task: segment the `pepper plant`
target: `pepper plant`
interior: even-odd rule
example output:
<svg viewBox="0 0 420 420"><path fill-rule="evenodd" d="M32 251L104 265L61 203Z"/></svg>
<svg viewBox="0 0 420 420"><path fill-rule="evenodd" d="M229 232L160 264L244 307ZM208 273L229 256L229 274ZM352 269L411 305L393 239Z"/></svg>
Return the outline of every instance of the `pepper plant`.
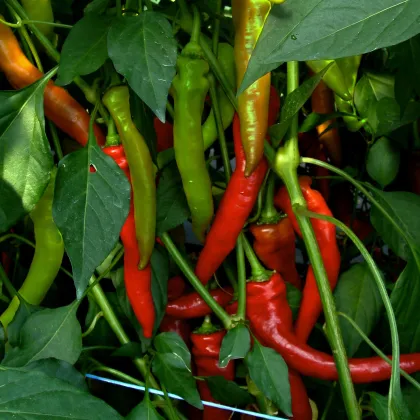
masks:
<svg viewBox="0 0 420 420"><path fill-rule="evenodd" d="M420 356L419 314L420 276L420 1L357 0L348 5L339 0L0 0L0 410L5 418L173 419L290 418L298 420L375 417L380 420L418 419Z"/></svg>

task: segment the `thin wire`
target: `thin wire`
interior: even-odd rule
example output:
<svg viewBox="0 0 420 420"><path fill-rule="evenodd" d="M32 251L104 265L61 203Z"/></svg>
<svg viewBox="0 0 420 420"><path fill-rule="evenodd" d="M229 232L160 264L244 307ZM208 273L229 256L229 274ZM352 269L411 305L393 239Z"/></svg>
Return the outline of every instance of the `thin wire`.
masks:
<svg viewBox="0 0 420 420"><path fill-rule="evenodd" d="M232 411L239 413L251 415L255 417L271 420L286 420L288 419L268 415L264 414L227 406L216 403L206 401L202 401L203 405L218 408L223 410ZM119 381L90 374L84 375L88 378L97 380L125 387L142 391L146 390L144 386L135 385ZM151 388L148 388L148 390L151 394L164 395L162 391ZM185 400L176 394L168 393L166 394L171 398L179 400Z"/></svg>

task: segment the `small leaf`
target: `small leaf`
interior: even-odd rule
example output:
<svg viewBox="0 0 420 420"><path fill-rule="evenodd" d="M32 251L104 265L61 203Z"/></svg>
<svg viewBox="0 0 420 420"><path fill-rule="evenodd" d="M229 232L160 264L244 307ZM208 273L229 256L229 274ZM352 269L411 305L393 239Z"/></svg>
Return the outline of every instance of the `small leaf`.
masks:
<svg viewBox="0 0 420 420"><path fill-rule="evenodd" d="M119 237L121 228L128 214L130 195L130 185L126 177L112 158L104 154L100 148L93 141L91 136L87 146L82 149L68 155L60 161L56 181L53 208L53 218L63 237L66 251L71 261L77 297L81 297L87 287L88 281L95 269L109 254L113 249Z"/></svg>
<svg viewBox="0 0 420 420"><path fill-rule="evenodd" d="M231 360L244 358L250 349L251 342L250 339L250 335L247 327L242 324L238 324L235 328L229 330L223 339L220 351L219 360L219 366L223 368L226 367Z"/></svg>
<svg viewBox="0 0 420 420"><path fill-rule="evenodd" d="M170 24L162 14L150 11L146 11L137 16L126 17L115 20L108 34L108 53L114 64L116 70L126 78L130 86L136 93L151 109L161 121L165 121L166 104L168 92L174 76L177 53L177 47Z"/></svg>
<svg viewBox="0 0 420 420"><path fill-rule="evenodd" d="M60 418L65 418L78 419L86 419L88 414L89 420L122 420L122 417L102 400L68 383L52 377L38 371L30 371L13 369L0 370L0 386L1 390L0 408L3 418L7 419L20 418L24 415L25 420L32 420Z"/></svg>
<svg viewBox="0 0 420 420"><path fill-rule="evenodd" d="M182 181L175 162L171 162L163 171L157 190L157 234L159 235L181 224L188 219L190 212L182 185Z"/></svg>
<svg viewBox="0 0 420 420"><path fill-rule="evenodd" d="M151 258L152 282L152 293L155 310L155 330L157 330L165 314L167 302L167 288L169 276L169 258L167 250L158 244L154 249Z"/></svg>
<svg viewBox="0 0 420 420"><path fill-rule="evenodd" d="M253 348L246 357L245 361L248 367L250 376L252 380L265 396L276 404L276 406L288 416L292 416L291 407L291 401L290 386L288 376L288 368L283 358L276 352L273 349L265 347L255 341Z"/></svg>
<svg viewBox="0 0 420 420"><path fill-rule="evenodd" d="M366 168L370 177L380 184L383 188L389 184L394 180L398 173L400 161L400 151L388 137L381 137L375 141L374 145L370 149L367 156Z"/></svg>
<svg viewBox="0 0 420 420"><path fill-rule="evenodd" d="M126 418L128 420L140 420L144 419L151 420L165 420L162 416L161 417L151 402L150 399L145 397L142 402L135 407L128 415Z"/></svg>
<svg viewBox="0 0 420 420"><path fill-rule="evenodd" d="M72 304L69 306L62 307L55 309L45 309L32 314L23 325L20 331L19 345L8 351L1 365L15 367L19 367L24 366L34 361L54 357L67 362L73 365L78 359L82 349L81 327L76 317L76 305Z"/></svg>
<svg viewBox="0 0 420 420"><path fill-rule="evenodd" d="M355 264L347 271L341 274L334 294L338 311L346 314L358 325L365 334L369 336L379 319L383 305L379 291L368 267L364 262L360 264ZM340 324L344 343L347 351L348 357L352 357L356 352L363 341L363 339L360 335L346 319L339 317Z"/></svg>
<svg viewBox="0 0 420 420"><path fill-rule="evenodd" d="M0 232L6 231L22 217L33 209L43 193L49 181L53 161L49 144L45 132L45 125L43 99L45 86L54 72L50 72L33 84L17 92L13 91L0 92L0 195L2 204L0 208Z"/></svg>
<svg viewBox="0 0 420 420"><path fill-rule="evenodd" d="M110 19L104 16L100 16L96 14L87 14L74 25L70 31L63 45L61 58L56 83L63 86L69 84L77 76L90 74L100 68L108 57L107 52L107 37L110 24Z"/></svg>
<svg viewBox="0 0 420 420"><path fill-rule="evenodd" d="M251 403L253 399L250 394L235 383L235 382L227 380L221 376L212 376L205 378L207 383L209 387L213 398L225 405L233 406L237 406L241 407Z"/></svg>
<svg viewBox="0 0 420 420"><path fill-rule="evenodd" d="M331 65L331 63L321 71L306 81L290 94L286 98L285 103L281 111L280 123L275 125L270 128L270 135L272 139L272 143L275 148L283 138L289 128L294 116L298 113L305 103L310 97L324 75Z"/></svg>
<svg viewBox="0 0 420 420"><path fill-rule="evenodd" d="M400 227L412 243L416 246L420 248L420 220L417 216L420 211L420 196L406 192L383 192L372 187L375 197ZM401 235L389 221L382 214L374 205L370 213L371 223L382 238L398 256L406 261L410 258L411 254L409 246Z"/></svg>
<svg viewBox="0 0 420 420"><path fill-rule="evenodd" d="M372 409L375 415L378 420L388 420L388 398L379 394L375 392L370 392L369 395Z"/></svg>
<svg viewBox="0 0 420 420"><path fill-rule="evenodd" d="M184 361L176 355L169 353L156 353L152 365L153 371L169 392L174 393L182 397L192 405L200 409L203 407L197 390L195 381L192 375L191 370L186 367Z"/></svg>
<svg viewBox="0 0 420 420"><path fill-rule="evenodd" d="M156 349L159 353L170 353L181 359L185 365L187 369L191 370L191 355L185 343L179 335L173 332L164 332L156 336L154 340L154 344Z"/></svg>

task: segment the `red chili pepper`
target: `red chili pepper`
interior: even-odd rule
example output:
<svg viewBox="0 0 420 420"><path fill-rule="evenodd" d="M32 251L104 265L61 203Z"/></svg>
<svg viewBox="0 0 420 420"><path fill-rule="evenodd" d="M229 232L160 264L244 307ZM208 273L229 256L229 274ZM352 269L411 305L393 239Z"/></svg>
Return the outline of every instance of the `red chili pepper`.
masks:
<svg viewBox="0 0 420 420"><path fill-rule="evenodd" d="M90 116L82 106L64 89L49 81L44 92L44 107L45 115L59 128L82 145L86 144L88 140ZM10 84L16 89L21 89L32 84L44 76L27 58L22 51L16 38L10 28L4 24L0 24L0 70L3 71ZM105 138L99 126L94 123L94 131L97 143L101 145L105 144Z"/></svg>
<svg viewBox="0 0 420 420"><path fill-rule="evenodd" d="M166 310L167 315L180 319L190 319L203 317L212 313L212 311L202 298L197 292L193 292L168 303ZM217 289L209 292L218 304L224 307L233 299L233 289L229 287L222 289Z"/></svg>
<svg viewBox="0 0 420 420"><path fill-rule="evenodd" d="M309 346L296 337L292 330L292 313L287 301L286 285L279 273L274 273L268 282L247 282L247 315L252 330L261 343L277 351L291 368L304 375L324 380L338 380L338 375L334 360L332 356L317 350ZM389 379L391 374L391 366L379 357L349 359L349 365L352 378L355 383L369 383ZM414 353L400 356L400 368L409 373L420 371L420 353Z"/></svg>
<svg viewBox="0 0 420 420"><path fill-rule="evenodd" d="M267 161L264 157L250 176L245 177L245 168L246 164L244 151L242 147L239 116L235 114L233 122L233 134L236 163L236 167L228 184L217 211L210 230L207 235L205 244L198 259L195 271L197 276L203 284L207 283L230 252L234 249L238 237L255 204L261 186L264 180L268 167ZM270 98L270 117L269 126L274 123L280 103L274 88Z"/></svg>
<svg viewBox="0 0 420 420"><path fill-rule="evenodd" d="M120 236L124 247L124 279L127 295L137 319L142 327L145 338L152 338L155 318L155 311L151 289L151 279L152 275L151 270L150 263L142 270L137 269L140 257L136 236L134 214L133 200L131 198L129 214L122 228ZM128 164L124 152L123 146L111 146L103 149L104 153L112 157L130 180Z"/></svg>
<svg viewBox="0 0 420 420"><path fill-rule="evenodd" d="M180 276L175 276L171 278L168 281L167 291L168 301L172 301L180 297L183 293L186 287L186 285L184 279Z"/></svg>
<svg viewBox="0 0 420 420"><path fill-rule="evenodd" d="M154 128L156 133L157 147L157 152L160 152L169 148L173 147L174 143L173 136L173 125L168 122L163 123L156 117L154 117Z"/></svg>
<svg viewBox="0 0 420 420"><path fill-rule="evenodd" d="M311 265L307 273L301 304L295 326L296 337L303 342L306 342L322 310L322 306L314 274ZM326 221L315 219L311 219L311 221L320 250L331 288L335 288L338 278L340 266L340 255L336 239L336 230L334 225ZM321 194L310 187L312 181L309 177L305 176L299 178L299 183L309 210L322 215L333 216ZM289 217L296 232L301 236L301 233L296 218L293 212L289 196L285 187L281 187L275 198L275 204L283 210Z"/></svg>
<svg viewBox="0 0 420 420"><path fill-rule="evenodd" d="M288 375L289 379L292 402L292 406L293 420L312 420L312 410L304 383L300 375L295 371L289 368Z"/></svg>
<svg viewBox="0 0 420 420"><path fill-rule="evenodd" d="M2 252L1 255L1 263L7 275L9 274L12 262L12 261L7 252Z"/></svg>
<svg viewBox="0 0 420 420"><path fill-rule="evenodd" d="M192 348L192 353L194 357L194 361L196 368L196 374L199 376L221 376L228 380L234 380L235 374L234 364L232 361L224 368L219 367L219 355L221 346L225 331L217 331L208 333L199 333L195 332L191 334ZM203 420L225 419L227 420L231 418L231 412L212 407L205 406L203 413ZM212 396L209 387L205 381L198 381L198 388L202 399L206 401L217 402Z"/></svg>

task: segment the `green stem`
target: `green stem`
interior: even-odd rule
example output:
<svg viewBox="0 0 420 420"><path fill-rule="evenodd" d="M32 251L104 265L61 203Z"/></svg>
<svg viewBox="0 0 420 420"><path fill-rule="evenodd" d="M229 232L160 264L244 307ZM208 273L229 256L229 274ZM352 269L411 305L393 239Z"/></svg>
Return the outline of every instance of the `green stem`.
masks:
<svg viewBox="0 0 420 420"><path fill-rule="evenodd" d="M60 142L58 135L57 130L55 126L52 122L48 120L48 125L50 129L51 134L53 141L55 151L57 155L58 160L60 161L64 157Z"/></svg>
<svg viewBox="0 0 420 420"><path fill-rule="evenodd" d="M193 10L193 24L192 29L190 42L196 43L198 44L200 40L201 28L201 22L200 15L198 9L194 5Z"/></svg>
<svg viewBox="0 0 420 420"><path fill-rule="evenodd" d="M83 333L82 334L82 338L83 338L87 336L91 333L92 333L99 319L103 317L104 315L102 311L101 311L96 314L96 315L86 331Z"/></svg>
<svg viewBox="0 0 420 420"><path fill-rule="evenodd" d="M183 257L167 232L166 232L161 235L161 239L172 258L187 278L193 287L200 295L215 314L220 320L226 329L230 329L232 325L231 318L217 302L213 298L206 288L195 275L188 262Z"/></svg>
<svg viewBox="0 0 420 420"><path fill-rule="evenodd" d="M218 53L219 36L220 32L220 18L219 18L221 11L222 4L222 0L217 0L215 13L213 31L212 44L212 49L215 56L217 57Z"/></svg>
<svg viewBox="0 0 420 420"><path fill-rule="evenodd" d="M35 20L23 20L20 22L24 25L33 25L31 24L37 25L39 24L52 26L60 28L68 29L72 29L73 27L73 25L64 24L52 22Z"/></svg>
<svg viewBox="0 0 420 420"><path fill-rule="evenodd" d="M9 279L1 263L0 265L0 280L5 286L10 296L13 297L16 295L18 295L19 299L22 300L21 299L13 285Z"/></svg>
<svg viewBox="0 0 420 420"><path fill-rule="evenodd" d="M122 17L122 4L121 0L116 0L116 5L117 17Z"/></svg>
<svg viewBox="0 0 420 420"><path fill-rule="evenodd" d="M222 264L224 270L228 279L234 290L234 293L237 293L238 289L237 274L233 269L230 264L226 262L226 259Z"/></svg>
<svg viewBox="0 0 420 420"><path fill-rule="evenodd" d="M237 316L241 319L245 319L246 311L246 271L244 251L242 235L237 239L236 252L237 263L238 289L237 288L238 296L238 301Z"/></svg>
<svg viewBox="0 0 420 420"><path fill-rule="evenodd" d="M373 259L361 240L345 224L338 220L331 217L317 214L303 209L300 213L309 217L327 221L335 225L344 231L358 249L365 260L373 276L384 304L390 326L391 333L392 355L392 364L390 385L388 407L390 419L392 413L391 409L392 405L392 400L395 395L399 395L400 391L400 373L399 364L400 356L399 341L397 325L391 302L380 272Z"/></svg>
<svg viewBox="0 0 420 420"><path fill-rule="evenodd" d="M265 190L265 200L263 208L261 212L260 219L260 223L269 223L267 224L276 223L280 219L280 215L274 205L275 184L276 178L275 174L271 172L268 178L268 181Z"/></svg>
<svg viewBox="0 0 420 420"><path fill-rule="evenodd" d="M22 236L14 233L9 233L0 237L0 243L1 243L9 239L16 239L20 241L33 248L35 248L35 244L29 240Z"/></svg>
<svg viewBox="0 0 420 420"><path fill-rule="evenodd" d="M109 118L107 126L107 133L105 147L116 146L120 145L120 138L116 128L115 122L114 122L113 118Z"/></svg>
<svg viewBox="0 0 420 420"><path fill-rule="evenodd" d="M337 382L334 382L332 385L328 398L328 399L324 408L324 410L322 416L320 420L326 420L328 415L329 410L332 404L335 395Z"/></svg>
<svg viewBox="0 0 420 420"><path fill-rule="evenodd" d="M223 125L222 117L219 105L217 91L216 92L215 80L213 74L209 74L208 77L210 88L210 96L212 103L212 110L214 114L219 140L221 152L224 168L226 183L228 183L230 179L231 175L231 167L229 157Z"/></svg>
<svg viewBox="0 0 420 420"><path fill-rule="evenodd" d="M327 326L327 334L337 368L342 394L348 417L350 420L362 418L360 412L351 376L346 353L335 308L335 303L313 228L309 218L295 210L306 209L307 205L300 188L297 171L300 161L298 146L298 116L296 114L290 127L285 145L278 150L274 160L274 170L281 178L285 184L296 216L314 273L323 308ZM299 71L297 62L287 62L287 89L288 95L299 87Z"/></svg>
<svg viewBox="0 0 420 420"><path fill-rule="evenodd" d="M100 366L95 367L92 371L93 372L105 372L110 374L116 378L120 379L125 382L140 386L145 386L144 382L140 381L133 377L118 370L108 367L100 365Z"/></svg>
<svg viewBox="0 0 420 420"><path fill-rule="evenodd" d="M265 269L260 262L255 254L253 249L245 236L243 231L240 236L247 259L250 264L251 268L251 281L265 281L269 279L271 272Z"/></svg>

